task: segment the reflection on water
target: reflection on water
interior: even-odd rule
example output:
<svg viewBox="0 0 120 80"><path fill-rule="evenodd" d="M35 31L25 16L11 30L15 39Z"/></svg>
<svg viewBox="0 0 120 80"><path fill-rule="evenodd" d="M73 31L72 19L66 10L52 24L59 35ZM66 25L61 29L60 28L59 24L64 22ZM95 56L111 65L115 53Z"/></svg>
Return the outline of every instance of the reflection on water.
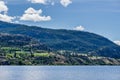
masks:
<svg viewBox="0 0 120 80"><path fill-rule="evenodd" d="M120 67L118 66L113 66L115 67L111 66L112 67L108 66L103 66L105 67L101 66L102 67L98 66L1 66L0 69L0 80L120 80Z"/></svg>

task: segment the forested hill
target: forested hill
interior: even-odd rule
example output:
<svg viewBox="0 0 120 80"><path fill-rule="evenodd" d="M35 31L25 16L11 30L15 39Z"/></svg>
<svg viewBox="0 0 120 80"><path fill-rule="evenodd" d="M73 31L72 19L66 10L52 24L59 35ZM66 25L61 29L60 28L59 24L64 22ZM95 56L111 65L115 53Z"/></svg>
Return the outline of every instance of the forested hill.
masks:
<svg viewBox="0 0 120 80"><path fill-rule="evenodd" d="M0 45L1 49L3 47L18 48L22 49L25 48L29 48L27 49L33 48L33 51L35 49L46 50L46 51L50 49L45 45L41 43L35 39L34 39L30 37L18 34L12 34L4 33L0 33Z"/></svg>
<svg viewBox="0 0 120 80"><path fill-rule="evenodd" d="M15 34L19 34L28 36L34 38L38 40L42 43L46 45L52 49L56 51L59 50L64 50L71 51L79 53L84 53L89 54L102 56L109 57L120 58L120 47L115 44L111 41L106 38L96 34L88 32L80 31L71 30L67 30L59 29L60 30L54 29L48 29L34 26L30 26L17 24L8 23L4 22L0 22L0 32L4 33Z"/></svg>

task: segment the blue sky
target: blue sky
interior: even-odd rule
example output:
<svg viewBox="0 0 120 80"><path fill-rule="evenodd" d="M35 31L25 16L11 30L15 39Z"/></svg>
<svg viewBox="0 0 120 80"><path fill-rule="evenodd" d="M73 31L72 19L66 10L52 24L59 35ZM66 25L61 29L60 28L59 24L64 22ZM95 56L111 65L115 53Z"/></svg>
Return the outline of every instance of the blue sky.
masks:
<svg viewBox="0 0 120 80"><path fill-rule="evenodd" d="M46 28L65 29L76 29L77 26L77 29L84 30L90 32L96 33L106 37L114 41L116 40L120 40L120 35L119 37L120 29L120 0L67 0L66 3L67 4L61 4L60 0L48 0L48 2L43 3L39 3L26 0L0 0L0 1L4 1L6 6L8 7L7 13L5 13L5 10L1 11L0 15L1 14L4 14L12 17L15 16L13 20L11 21L16 22L21 24L34 25L40 26ZM26 10L30 11L31 9L33 12L33 9L36 10L36 13L41 16L42 19L32 19L32 20L24 18L26 15L24 15ZM26 12L27 15L29 12ZM67 3L68 1L68 5Z"/></svg>

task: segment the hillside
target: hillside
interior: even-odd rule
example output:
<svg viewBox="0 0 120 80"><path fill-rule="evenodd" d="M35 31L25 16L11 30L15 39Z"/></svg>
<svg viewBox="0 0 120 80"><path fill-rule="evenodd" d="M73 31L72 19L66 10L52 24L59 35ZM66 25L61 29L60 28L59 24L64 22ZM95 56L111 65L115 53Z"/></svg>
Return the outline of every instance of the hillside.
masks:
<svg viewBox="0 0 120 80"><path fill-rule="evenodd" d="M7 47L14 48L12 47L23 49L27 48L28 49L32 48L34 51L34 49L45 50L49 50L49 48L45 45L41 43L35 39L34 39L30 37L18 34L12 34L4 33L0 33L0 45L1 49L3 47Z"/></svg>
<svg viewBox="0 0 120 80"><path fill-rule="evenodd" d="M61 54L58 52L59 53L54 53L49 50L49 48L36 40L30 37L18 34L12 34L4 33L0 33L0 65L118 65L120 64L120 60L118 59L109 58L93 56L90 56L82 54L78 55L79 54L71 54L67 52ZM32 53L31 55L31 51L32 49Z"/></svg>
<svg viewBox="0 0 120 80"><path fill-rule="evenodd" d="M51 49L55 51L62 50L70 51L78 53L83 53L91 55L103 56L107 57L120 58L120 47L115 44L111 41L106 38L99 35L93 33L80 31L68 30L63 30L49 29L33 26L29 26L25 25L15 24L3 22L0 22L0 32L4 33L15 34L19 34L31 37L40 41L40 43L44 44L51 48Z"/></svg>

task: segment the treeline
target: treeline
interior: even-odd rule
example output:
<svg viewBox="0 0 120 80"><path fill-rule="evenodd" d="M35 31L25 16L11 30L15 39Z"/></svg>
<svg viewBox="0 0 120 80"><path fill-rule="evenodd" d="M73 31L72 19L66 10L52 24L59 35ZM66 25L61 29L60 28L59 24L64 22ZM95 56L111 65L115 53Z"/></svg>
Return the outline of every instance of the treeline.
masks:
<svg viewBox="0 0 120 80"><path fill-rule="evenodd" d="M33 54L30 54L30 52L20 51L16 51L16 53L8 53L5 55L4 56L1 52L0 55L0 65L120 65L120 61L119 59L109 58L107 57L93 56L83 54L77 55L79 54L74 54L72 53L70 54L66 53L68 54L62 53L64 54L50 52L44 51L34 51Z"/></svg>

